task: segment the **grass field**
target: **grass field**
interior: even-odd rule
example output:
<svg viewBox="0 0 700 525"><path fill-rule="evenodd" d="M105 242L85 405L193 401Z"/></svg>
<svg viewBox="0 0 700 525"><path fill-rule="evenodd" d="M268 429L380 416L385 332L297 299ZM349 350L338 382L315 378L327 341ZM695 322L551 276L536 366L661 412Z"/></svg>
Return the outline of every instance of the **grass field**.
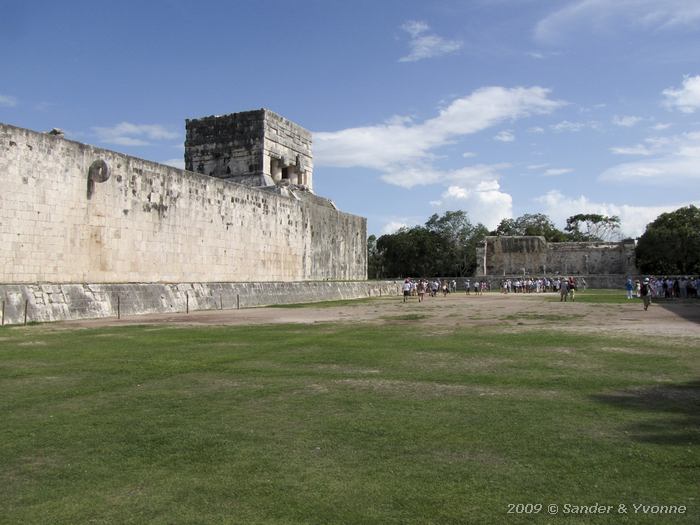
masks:
<svg viewBox="0 0 700 525"><path fill-rule="evenodd" d="M245 327L133 327L69 330L41 326L0 329L0 523L274 523L416 523L697 523L700 512L700 344L652 338L641 340L597 335L583 336L544 330L502 334L493 328L444 330L410 314L378 324L269 325ZM629 514L546 517L548 504L594 505L627 505ZM686 505L683 515L634 515L634 504ZM544 504L538 517L508 513L509 504Z"/></svg>

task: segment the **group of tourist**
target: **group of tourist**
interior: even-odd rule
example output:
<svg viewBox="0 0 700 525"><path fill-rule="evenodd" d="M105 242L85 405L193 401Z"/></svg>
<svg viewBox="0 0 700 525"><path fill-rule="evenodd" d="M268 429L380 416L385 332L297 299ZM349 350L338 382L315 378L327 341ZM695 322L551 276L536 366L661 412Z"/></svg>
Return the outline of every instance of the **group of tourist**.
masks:
<svg viewBox="0 0 700 525"><path fill-rule="evenodd" d="M560 292L563 283L569 283L568 288L579 286L585 291L587 284L585 278L580 278L580 283L572 277L564 278L560 277L554 278L542 277L540 278L532 278L514 279L510 278L502 280L500 285L501 293L507 294L510 293L533 293Z"/></svg>
<svg viewBox="0 0 700 525"><path fill-rule="evenodd" d="M627 280L625 286L627 294L627 299L643 297L642 292L643 285L647 283L649 296L653 298L664 298L668 299L679 298L698 298L698 291L700 288L700 277L661 277L657 278L652 276L641 281L636 279L634 282L630 276Z"/></svg>
<svg viewBox="0 0 700 525"><path fill-rule="evenodd" d="M426 293L431 297L435 297L441 292L445 297L450 293L456 293L458 285L456 280L422 279L414 280L411 278L406 278L402 286L403 296L404 303L412 296L417 296L419 301L422 302ZM463 280L463 286L466 294L469 295L473 292L476 295L480 295L486 291L490 291L490 287L489 282L474 280L473 285L470 279Z"/></svg>
<svg viewBox="0 0 700 525"><path fill-rule="evenodd" d="M664 298L668 299L679 298L698 298L698 292L700 288L700 277L648 277L641 280L634 280L629 276L625 284L628 299L639 298L643 299L644 310L648 309L652 298ZM559 293L561 301L575 300L575 293L577 289L585 290L587 285L585 278L581 277L578 279L571 277L508 278L501 281L500 290L502 294L519 293ZM458 284L456 280L422 279L414 280L410 278L406 278L402 286L404 303L412 296L417 296L419 303L423 301L426 293L435 298L441 292L445 297L450 293L456 293ZM486 280L464 279L462 283L463 289L467 295L481 295L485 292L491 290L490 282Z"/></svg>

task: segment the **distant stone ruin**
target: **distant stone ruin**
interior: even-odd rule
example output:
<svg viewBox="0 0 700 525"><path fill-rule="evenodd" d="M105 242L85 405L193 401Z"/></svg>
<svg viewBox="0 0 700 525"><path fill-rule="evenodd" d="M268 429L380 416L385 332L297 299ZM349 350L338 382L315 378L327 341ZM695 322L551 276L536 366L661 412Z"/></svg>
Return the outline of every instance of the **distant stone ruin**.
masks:
<svg viewBox="0 0 700 525"><path fill-rule="evenodd" d="M512 276L577 275L583 276L602 275L635 275L639 273L635 265L635 241L611 242L547 242L543 236L488 236L482 245L478 246L476 250L477 267L476 276Z"/></svg>

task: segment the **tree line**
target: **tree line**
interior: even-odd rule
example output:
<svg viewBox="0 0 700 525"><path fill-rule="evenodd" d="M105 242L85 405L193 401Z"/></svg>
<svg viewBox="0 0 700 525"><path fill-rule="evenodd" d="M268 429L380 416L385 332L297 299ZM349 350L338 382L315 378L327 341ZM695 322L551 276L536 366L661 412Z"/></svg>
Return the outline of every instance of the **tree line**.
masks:
<svg viewBox="0 0 700 525"><path fill-rule="evenodd" d="M577 214L569 217L563 230L558 229L546 214L525 214L513 219L505 219L492 231L482 224L472 224L466 211L446 211L443 215L434 214L422 225L401 228L397 232L380 236L370 235L368 239L368 274L371 279L413 276L472 276L476 268L476 248L488 235L503 236L535 235L544 237L548 242L605 241L621 240L619 217L596 214ZM700 210L693 205L668 213L664 213L646 227L646 231L638 240L636 248L637 265L643 273L664 274L681 274L700 273Z"/></svg>

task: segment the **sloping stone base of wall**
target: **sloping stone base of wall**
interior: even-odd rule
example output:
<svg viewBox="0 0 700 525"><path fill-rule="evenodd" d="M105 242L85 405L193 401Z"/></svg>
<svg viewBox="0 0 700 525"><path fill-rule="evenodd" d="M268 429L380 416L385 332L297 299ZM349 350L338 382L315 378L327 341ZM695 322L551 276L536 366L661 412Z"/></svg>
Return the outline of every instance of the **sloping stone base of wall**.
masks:
<svg viewBox="0 0 700 525"><path fill-rule="evenodd" d="M349 282L320 281L316 282L206 283L188 283L166 284L157 283L109 284L0 284L0 299L2 303L2 324L21 324L25 322L42 322L109 317L155 313L169 313L201 310L232 309L279 304L307 303L320 301L396 295L400 294L400 283L395 281L355 281Z"/></svg>

